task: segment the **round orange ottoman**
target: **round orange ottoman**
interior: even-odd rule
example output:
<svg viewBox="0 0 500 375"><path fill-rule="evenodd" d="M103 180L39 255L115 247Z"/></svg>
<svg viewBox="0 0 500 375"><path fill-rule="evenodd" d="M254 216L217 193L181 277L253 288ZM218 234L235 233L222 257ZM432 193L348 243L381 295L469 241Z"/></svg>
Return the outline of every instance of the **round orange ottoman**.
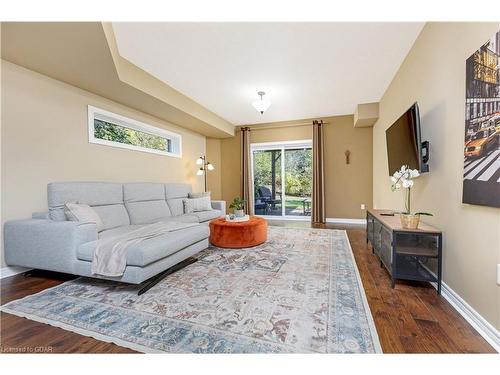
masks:
<svg viewBox="0 0 500 375"><path fill-rule="evenodd" d="M241 222L229 222L222 218L215 219L209 222L210 232L210 242L215 246L223 248L244 248L256 246L263 243L267 240L267 220L258 217L251 216L249 221Z"/></svg>

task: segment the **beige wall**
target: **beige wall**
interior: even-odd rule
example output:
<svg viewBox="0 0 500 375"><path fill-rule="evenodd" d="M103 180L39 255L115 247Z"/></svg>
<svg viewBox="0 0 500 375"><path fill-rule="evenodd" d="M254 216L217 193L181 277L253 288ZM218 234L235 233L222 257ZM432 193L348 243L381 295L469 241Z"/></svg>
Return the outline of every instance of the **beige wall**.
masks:
<svg viewBox="0 0 500 375"><path fill-rule="evenodd" d="M221 157L221 139L207 138L206 141L206 156L207 160L213 165L215 169L213 171L209 171L207 177L207 188L211 193L211 197L215 200L219 200L222 198L221 179L222 170Z"/></svg>
<svg viewBox="0 0 500 375"><path fill-rule="evenodd" d="M205 152L205 137L172 125L106 99L7 62L2 61L2 203L2 220L29 218L32 212L47 210L46 185L52 181L114 181L123 182L140 181L163 182L185 182L193 184L195 190L202 190L202 179L196 176L196 159ZM183 157L176 158L88 143L87 105L93 105L156 126L174 131L182 135Z"/></svg>
<svg viewBox="0 0 500 375"><path fill-rule="evenodd" d="M326 214L328 218L364 218L365 212L360 209L361 203L371 208L372 200L372 128L353 128L353 116L339 116L325 118L325 176ZM229 202L240 193L240 150L239 131L234 138L221 140L221 149L222 171L221 182L223 199ZM310 124L313 120L299 120L294 121L252 126L251 137L251 143L271 142L312 139L312 125L299 125L305 123ZM344 153L348 148L351 152L350 164L346 165Z"/></svg>
<svg viewBox="0 0 500 375"><path fill-rule="evenodd" d="M222 139L220 143L221 145L221 171L222 169L221 178L221 189L222 199L226 201L227 208L235 197L240 196L240 165L241 161L240 148L240 132L237 130L235 136L231 138Z"/></svg>
<svg viewBox="0 0 500 375"><path fill-rule="evenodd" d="M400 192L391 193L385 139L385 129L414 102L419 101L423 140L430 140L430 172L418 178L412 196L412 206L416 210L433 212L435 216L425 220L443 230L444 251L443 274L444 281L495 327L500 328L500 287L496 283L496 267L500 260L500 212L498 208L485 207L462 204L462 191L465 97L465 60L498 30L499 24L455 23L431 23L426 25L380 102L380 118L373 129L373 165L374 205L379 208L401 209L403 200Z"/></svg>
<svg viewBox="0 0 500 375"><path fill-rule="evenodd" d="M366 211L360 208L361 204L365 204L367 209L372 207L372 128L353 128L353 116L340 116L327 119L328 123L325 128L325 151L324 155L325 163L325 180L326 214L327 218L362 218L366 217ZM350 150L350 163L346 165L345 150Z"/></svg>

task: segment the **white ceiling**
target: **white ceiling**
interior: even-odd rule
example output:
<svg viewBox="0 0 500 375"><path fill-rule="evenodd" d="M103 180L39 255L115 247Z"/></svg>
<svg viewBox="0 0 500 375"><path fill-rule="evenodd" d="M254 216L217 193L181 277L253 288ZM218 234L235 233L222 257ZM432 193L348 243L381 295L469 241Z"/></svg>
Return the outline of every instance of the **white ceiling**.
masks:
<svg viewBox="0 0 500 375"><path fill-rule="evenodd" d="M423 27L423 23L114 23L113 25L120 54L133 63L227 120L237 125L318 117L332 115L353 114L356 104L379 101ZM250 104L257 99L259 90L264 90L272 105L262 116Z"/></svg>

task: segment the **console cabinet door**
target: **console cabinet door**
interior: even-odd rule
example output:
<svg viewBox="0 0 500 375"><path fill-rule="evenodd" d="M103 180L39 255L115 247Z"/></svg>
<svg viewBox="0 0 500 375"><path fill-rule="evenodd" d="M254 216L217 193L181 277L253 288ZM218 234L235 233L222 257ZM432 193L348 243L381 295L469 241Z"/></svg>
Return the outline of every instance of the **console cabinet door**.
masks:
<svg viewBox="0 0 500 375"><path fill-rule="evenodd" d="M374 218L372 215L368 214L367 215L367 237L370 242L372 245L373 247L373 242L374 236L373 238L374 228Z"/></svg>
<svg viewBox="0 0 500 375"><path fill-rule="evenodd" d="M384 227L382 227L381 232L381 243L380 258L383 263L390 273L392 273L392 231L391 231Z"/></svg>
<svg viewBox="0 0 500 375"><path fill-rule="evenodd" d="M374 249L376 254L380 257L381 243L381 235L382 227L381 223L376 220L374 221L373 230L373 240L372 245Z"/></svg>

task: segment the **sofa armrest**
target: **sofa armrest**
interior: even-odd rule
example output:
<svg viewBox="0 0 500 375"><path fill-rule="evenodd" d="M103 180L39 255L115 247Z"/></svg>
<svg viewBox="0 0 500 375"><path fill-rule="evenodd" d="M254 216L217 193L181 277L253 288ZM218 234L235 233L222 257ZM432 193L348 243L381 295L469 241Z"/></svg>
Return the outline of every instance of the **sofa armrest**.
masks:
<svg viewBox="0 0 500 375"><path fill-rule="evenodd" d="M211 203L212 208L218 210L222 211L222 212L225 216L226 212L226 202L221 200L212 200Z"/></svg>
<svg viewBox="0 0 500 375"><path fill-rule="evenodd" d="M4 250L6 263L11 266L19 266L68 273L73 273L74 265L77 259L76 254L77 247L84 243L97 240L97 228L95 223L81 223L69 221L58 221L39 219L31 219L27 220L19 220L6 222L4 226Z"/></svg>

